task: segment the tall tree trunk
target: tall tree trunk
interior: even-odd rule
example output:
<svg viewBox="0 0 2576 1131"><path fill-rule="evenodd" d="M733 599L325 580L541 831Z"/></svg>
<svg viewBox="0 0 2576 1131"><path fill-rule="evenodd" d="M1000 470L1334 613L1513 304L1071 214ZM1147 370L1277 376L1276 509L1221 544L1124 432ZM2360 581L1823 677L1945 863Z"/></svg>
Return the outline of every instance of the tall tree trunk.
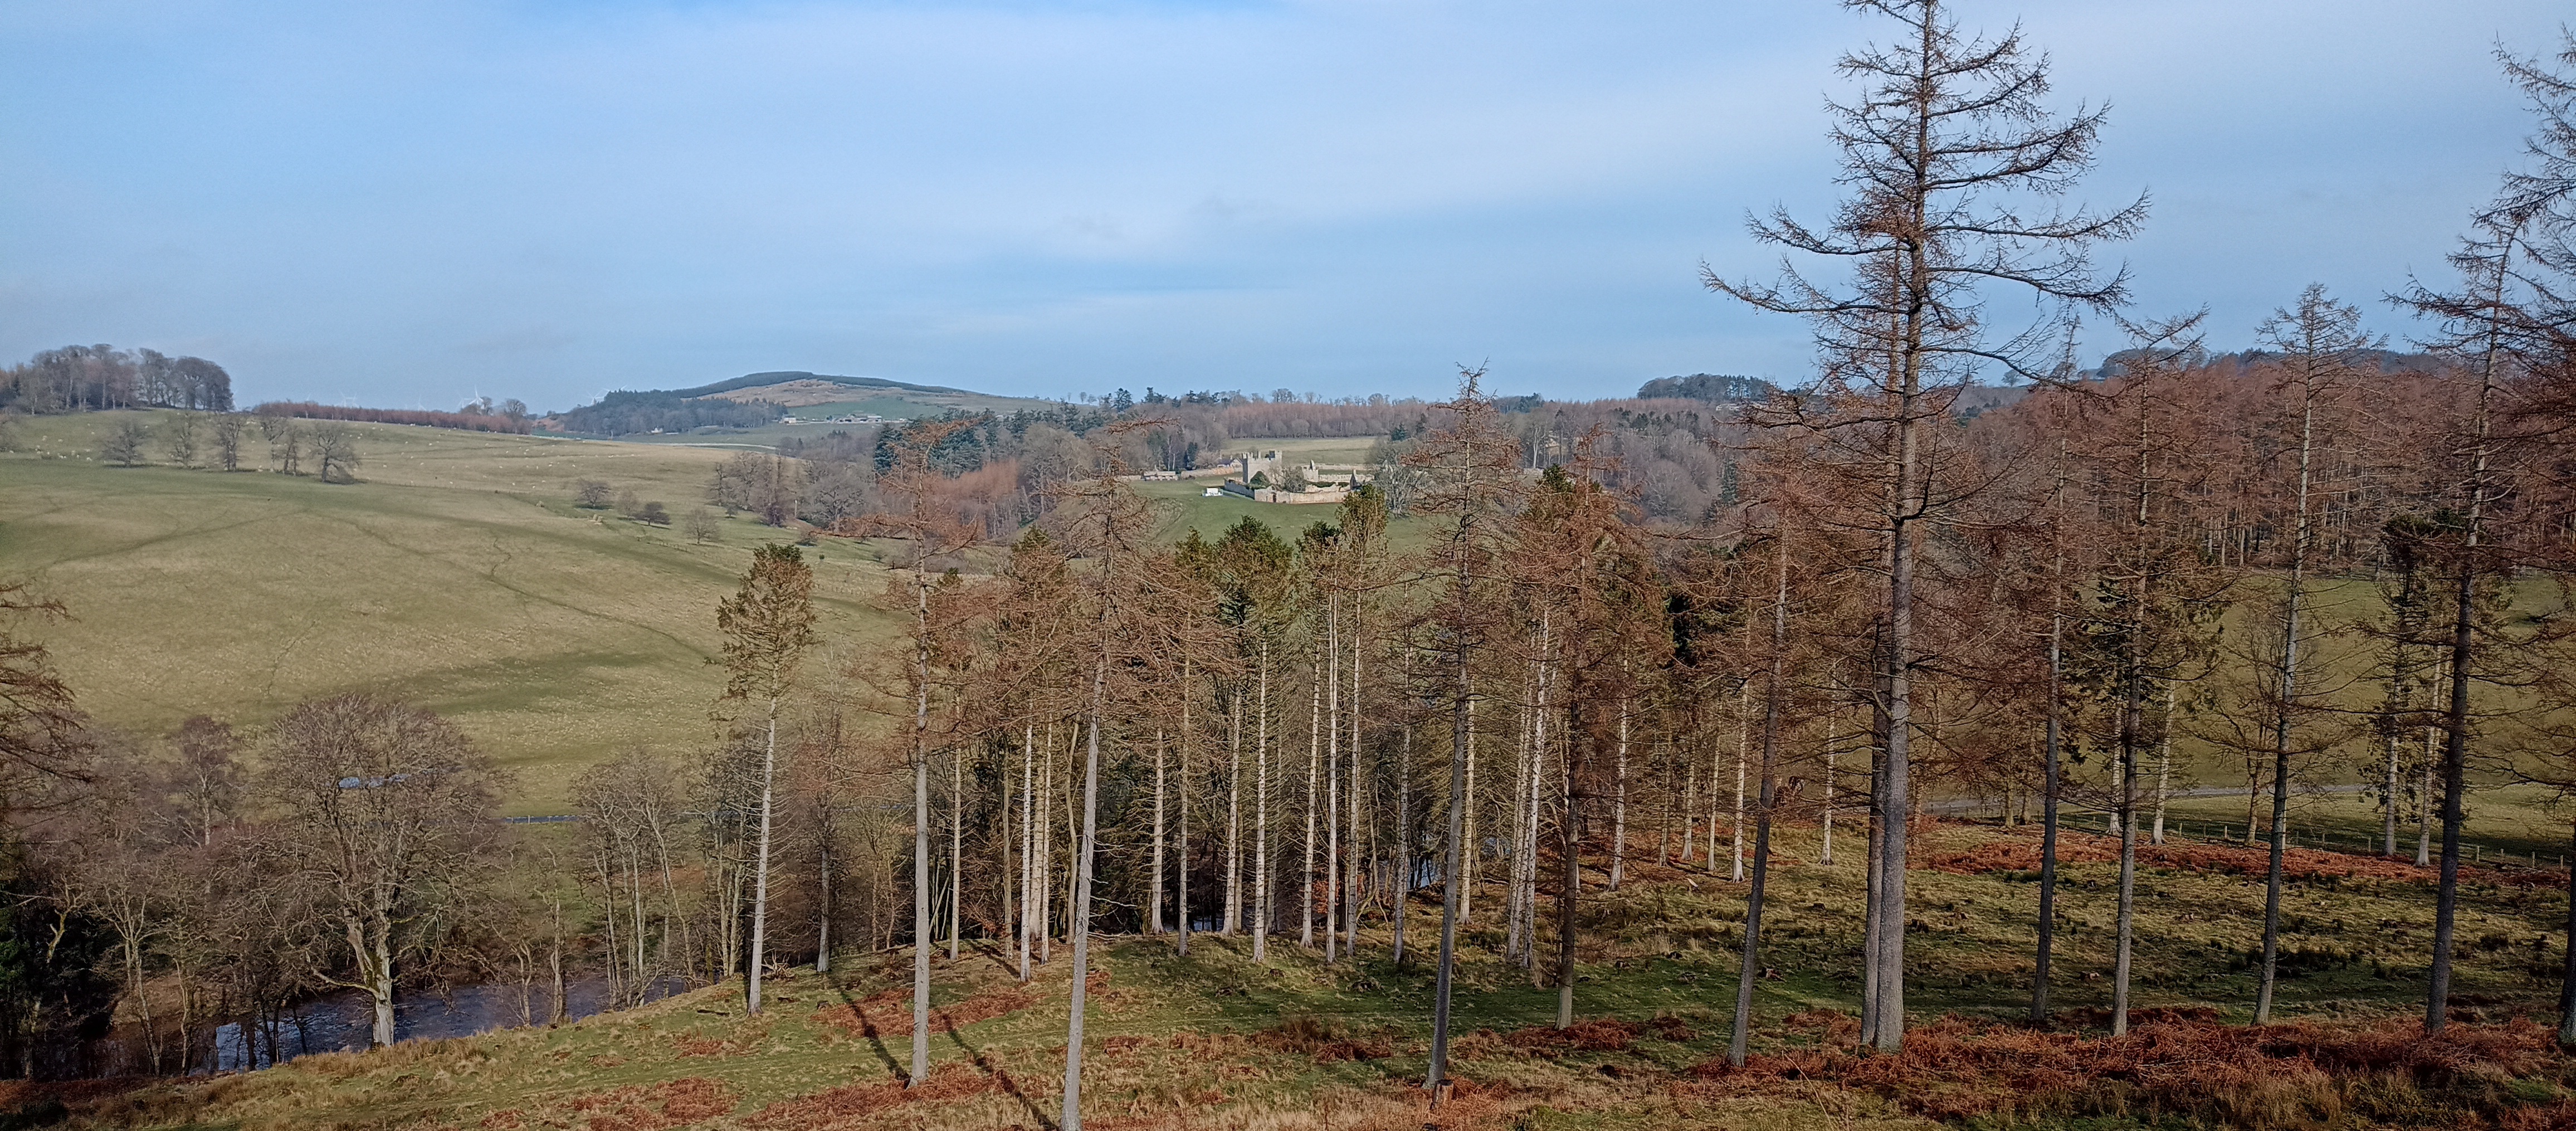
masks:
<svg viewBox="0 0 2576 1131"><path fill-rule="evenodd" d="M2428 866L2431 862L2431 847L2438 805L2437 778L2441 760L2438 754L2438 736L2442 728L2428 726L2424 731L2424 751L2422 756L2418 802L2418 831L2415 858L2416 866Z"/></svg>
<svg viewBox="0 0 2576 1131"><path fill-rule="evenodd" d="M1880 981L1888 972L1889 918L1884 910L1891 893L1885 864L1892 829L1904 820L1904 810L1894 805L1889 792L1891 719L1886 624L1880 623L1873 638L1874 690L1871 701L1870 809L1865 852L1867 881L1863 947L1866 961L1863 973L1862 1042L1879 1049L1876 1038L1889 1028L1901 1029L1901 1022L1891 1027L1881 1017L1888 998L1880 992ZM1896 933L1904 931L1901 915L1893 923Z"/></svg>
<svg viewBox="0 0 2576 1131"><path fill-rule="evenodd" d="M2176 683L2167 681L2164 705L2165 726L2159 740L2156 783L2154 792L2151 843L2160 846L2165 843L2165 827L2170 786L2175 708L2176 704Z"/></svg>
<svg viewBox="0 0 2576 1131"><path fill-rule="evenodd" d="M1306 827L1302 843L1302 870L1298 886L1298 901L1300 908L1300 946L1311 949L1314 944L1314 895L1317 822L1322 801L1320 773L1322 706L1325 682L1319 662L1311 666L1310 677L1312 696L1310 711L1309 775L1305 812Z"/></svg>
<svg viewBox="0 0 2576 1131"><path fill-rule="evenodd" d="M1761 969L1760 935L1769 860L1769 842L1775 799L1775 782L1787 645L1788 554L1785 534L1775 531L1775 587L1767 683L1752 875L1748 892L1736 1002L1728 1054L1729 1066L1742 1068L1748 1051L1754 991Z"/></svg>
<svg viewBox="0 0 2576 1131"><path fill-rule="evenodd" d="M778 701L772 698L769 703L762 765L750 944L747 956L746 1013L757 1016L761 1011L769 867L771 857Z"/></svg>
<svg viewBox="0 0 2576 1131"><path fill-rule="evenodd" d="M1051 962L1051 944L1054 932L1055 899L1053 822L1058 798L1056 784L1053 739L1055 727L1051 723L1042 754L1036 846L1038 851L1037 886L1034 895L1037 901L1037 960L1042 964Z"/></svg>
<svg viewBox="0 0 2576 1131"><path fill-rule="evenodd" d="M928 1040L932 950L934 941L931 913L931 879L929 861L929 765L926 751L917 751L913 764L914 775L913 930L913 1027L910 1071L905 1082L907 1087L917 1086L927 1078L929 1058Z"/></svg>
<svg viewBox="0 0 2576 1131"><path fill-rule="evenodd" d="M1542 614L1541 659L1537 666L1530 739L1524 760L1520 823L1515 833L1515 876L1519 891L1520 956L1524 967L1531 971L1533 986L1541 985L1536 957L1540 850L1546 771L1546 755L1552 740L1546 727L1553 708L1553 666L1549 661L1554 642L1548 618Z"/></svg>
<svg viewBox="0 0 2576 1131"><path fill-rule="evenodd" d="M1256 715L1256 738L1255 751L1256 771L1253 935L1252 940L1254 962L1266 962L1268 938L1273 920L1271 884L1273 873L1269 857L1269 774L1267 692L1269 668L1268 641L1264 640L1261 647L1260 671Z"/></svg>
<svg viewBox="0 0 2576 1131"><path fill-rule="evenodd" d="M2062 790L2061 771L2065 565L2063 514L2066 442L2061 439L2051 498L2051 525L2050 606L2044 712L2042 838L2038 900L2037 939L2030 1021L2038 1027L2049 1026L2058 860L2059 821Z"/></svg>
<svg viewBox="0 0 2576 1131"><path fill-rule="evenodd" d="M1104 706L1107 659L1106 650L1096 662L1084 768L1080 841L1075 860L1076 877L1069 937L1073 948L1067 1046L1062 1111L1058 1126L1064 1131L1079 1131L1081 1124L1080 1091L1087 989L1088 961L1095 848L1097 840L1097 805L1099 766L1099 736Z"/></svg>
<svg viewBox="0 0 2576 1131"><path fill-rule="evenodd" d="M684 971L690 967L687 957L692 951L687 921L681 914L676 891L675 868L665 816L657 805L649 827L654 839L664 898L664 917L665 927L661 941L661 954L666 970ZM675 953L682 956L676 967L670 964Z"/></svg>
<svg viewBox="0 0 2576 1131"><path fill-rule="evenodd" d="M1629 730L1629 707L1623 674L1622 696L1618 706L1614 760L1613 826L1611 863L1607 887L1612 892L1618 891L1624 878L1624 866L1627 844L1627 817Z"/></svg>
<svg viewBox="0 0 2576 1131"><path fill-rule="evenodd" d="M1833 839L1839 756L1838 713L1829 710L1827 718L1827 732L1824 744L1825 769L1822 794L1820 866L1833 866Z"/></svg>
<svg viewBox="0 0 2576 1131"><path fill-rule="evenodd" d="M1462 923L1472 918L1473 899L1480 855L1477 825L1479 813L1476 784L1476 763L1477 747L1471 730L1467 743L1465 773L1465 856L1461 866L1464 872L1460 885L1458 915ZM1468 721L1473 722L1472 711Z"/></svg>
<svg viewBox="0 0 2576 1131"><path fill-rule="evenodd" d="M1166 768L1165 733L1158 728L1155 738L1151 870L1148 934L1161 935L1165 931L1164 921L1166 814Z"/></svg>
<svg viewBox="0 0 2576 1131"><path fill-rule="evenodd" d="M613 875L608 864L608 850L603 849L591 857L592 868L602 883L603 943L602 952L607 964L603 972L608 1000L612 1006L623 1000L623 988L620 976L621 952L617 935L617 905Z"/></svg>
<svg viewBox="0 0 2576 1131"><path fill-rule="evenodd" d="M1739 738L1734 765L1733 805L1731 823L1731 882L1741 882L1745 879L1746 851L1744 823L1746 807L1747 766L1749 751L1749 704L1750 682L1740 684L1737 713L1739 718Z"/></svg>
<svg viewBox="0 0 2576 1131"><path fill-rule="evenodd" d="M2446 1023L2456 919L2468 712L2469 673L2474 630L2475 570L2464 557L2458 576L2449 664L2449 695L2440 765L2441 780L2440 807L2441 838L2435 931L2425 1021L2427 1032L2440 1032ZM2473 553L2476 515L2473 510L2470 546Z"/></svg>
<svg viewBox="0 0 2576 1131"><path fill-rule="evenodd" d="M1325 806L1324 897L1324 960L1329 964L1336 960L1340 897L1340 781L1339 651L1337 609L1329 591L1328 602L1325 677L1325 721L1327 730L1324 771L1326 786L1323 802ZM1311 906L1312 889L1305 896Z"/></svg>
<svg viewBox="0 0 2576 1131"><path fill-rule="evenodd" d="M1400 970L1406 967L1406 928L1415 857L1414 826L1411 805L1411 751L1413 723L1404 723L1400 741L1396 809L1394 820L1394 873L1393 882L1391 959Z"/></svg>
<svg viewBox="0 0 2576 1131"><path fill-rule="evenodd" d="M2116 797L2120 844L2116 938L2111 1026L2114 1037L2128 1032L2128 1002L2132 962L2137 834L2134 779L2140 694L2134 683L2141 677L2133 671L2124 716L2119 754L2122 784Z"/></svg>
<svg viewBox="0 0 2576 1131"><path fill-rule="evenodd" d="M965 876L963 869L962 828L965 785L962 754L952 749L950 754L952 773L950 828L951 837L948 920L948 958L953 963L958 960L962 933L962 892Z"/></svg>
<svg viewBox="0 0 2576 1131"><path fill-rule="evenodd" d="M2399 733L2395 721L2392 717L2386 740L2386 759L2384 789L2383 856L2393 859L2398 855L2400 780Z"/></svg>
<svg viewBox="0 0 2576 1131"><path fill-rule="evenodd" d="M2063 615L2052 611L2048 647L2048 672L2043 755L2042 841L2038 898L2037 941L2031 1016L2032 1024L2044 1027L2050 1023L2050 996L2056 898L2058 881L2061 780L2061 702L2063 671L2062 639Z"/></svg>
<svg viewBox="0 0 2576 1131"><path fill-rule="evenodd" d="M1035 779L1036 753L1034 739L1034 725L1024 724L1023 751L1023 776L1020 810L1020 900L1018 960L1018 980L1025 985L1032 977L1031 961L1037 924L1037 894L1043 884L1033 869L1036 854Z"/></svg>
<svg viewBox="0 0 2576 1131"><path fill-rule="evenodd" d="M1541 683L1535 661L1519 720L1509 820L1510 840L1505 852L1507 859L1504 959L1529 968L1533 946L1527 873L1534 866L1530 859L1528 830L1533 827L1534 785L1532 781L1532 752L1536 747L1537 718L1544 717Z"/></svg>
<svg viewBox="0 0 2576 1131"><path fill-rule="evenodd" d="M2446 1022L2455 927L2471 672L2475 639L2475 609L2484 509L2488 496L2490 414L2500 352L2501 321L2491 315L2503 306L2503 289L2509 274L2513 240L2502 242L2479 390L2476 398L2462 550L2458 561L2452 629L2447 667L2449 683L2442 760L2442 842L2434 944L2426 1017L2427 1032L2439 1032Z"/></svg>
<svg viewBox="0 0 2576 1131"><path fill-rule="evenodd" d="M550 1023L560 1024L568 1020L568 1003L566 999L566 978L564 965L560 917L561 911L559 902L555 907L555 929L550 938L549 959L551 1002L549 1017Z"/></svg>
<svg viewBox="0 0 2576 1131"><path fill-rule="evenodd" d="M818 893L816 974L829 973L832 941L830 930L833 911L832 865L828 835L821 844L818 863Z"/></svg>
<svg viewBox="0 0 2576 1131"><path fill-rule="evenodd" d="M1444 852L1443 885L1443 913L1436 972L1433 1028L1425 1088L1431 1095L1434 1108L1440 1104L1448 1082L1448 1051L1457 928L1463 916L1463 846L1469 794L1467 768L1473 745L1473 713L1467 653L1462 639L1457 644L1452 725L1453 746ZM1458 581L1462 596L1468 585L1463 567Z"/></svg>
<svg viewBox="0 0 2576 1131"><path fill-rule="evenodd" d="M1079 786L1075 776L1074 746L1083 732L1083 724L1078 719L1069 730L1064 794L1060 798L1064 820L1064 845L1069 858L1063 879L1062 897L1065 910L1063 921L1067 942L1071 941L1074 890L1079 880L1072 854L1079 850L1080 842Z"/></svg>
<svg viewBox="0 0 2576 1131"><path fill-rule="evenodd" d="M1569 1028L1572 1023L1577 941L1576 917L1580 883L1579 861L1580 809L1576 767L1577 733L1571 725L1567 729L1568 750L1561 761L1560 872L1557 906L1558 950L1555 974L1558 993L1557 1029Z"/></svg>
<svg viewBox="0 0 2576 1131"><path fill-rule="evenodd" d="M1362 852L1361 829L1369 828L1369 851L1376 847L1376 824L1363 820L1369 808L1364 803L1364 767L1362 759L1360 598L1355 594L1351 604L1350 623L1351 673L1350 692L1345 712L1351 727L1346 753L1350 776L1348 795L1348 822L1352 843L1344 863L1346 879L1343 885L1345 952L1356 958L1361 902Z"/></svg>
<svg viewBox="0 0 2576 1131"><path fill-rule="evenodd" d="M1176 900L1178 917L1177 930L1177 954L1187 956L1189 952L1189 938L1193 925L1189 894L1190 856L1189 823L1190 805L1191 758L1196 736L1191 715L1192 697L1191 662L1185 656L1181 700L1180 783L1178 797Z"/></svg>
<svg viewBox="0 0 2576 1131"><path fill-rule="evenodd" d="M2296 517L2285 597L2281 659L2276 673L2277 696L2274 704L2272 838L2268 858L2262 958L2254 1023L2269 1024L2276 987L2279 928L2288 832L2288 802L2293 724L2298 707L2298 657L2307 555L2311 535L2309 499L2312 480L2313 432L2317 391L2313 360L2309 362L2303 387L2302 424L2297 467Z"/></svg>
<svg viewBox="0 0 2576 1131"><path fill-rule="evenodd" d="M1878 897L1874 903L1875 945L1870 949L1872 1009L1862 1039L1884 1053L1900 1050L1904 1031L1904 939L1906 898L1907 818L1910 808L1911 674L1915 569L1914 518L1921 508L1916 484L1920 425L1919 374L1911 371L1920 359L1909 355L1899 419L1890 537L1890 579L1886 606L1887 628L1883 675L1885 727L1882 739L1873 869Z"/></svg>
<svg viewBox="0 0 2576 1131"><path fill-rule="evenodd" d="M1684 764L1684 779L1680 793L1681 825L1680 843L1677 858L1680 864L1688 865L1695 859L1697 822L1697 784L1696 763L1684 755L1677 755ZM1826 808L1826 828L1830 830L1830 801ZM1827 775L1827 790L1830 797L1830 768ZM1830 865L1830 858L1821 862Z"/></svg>
<svg viewBox="0 0 2576 1131"><path fill-rule="evenodd" d="M1239 687L1229 700L1229 759L1225 855L1225 874L1222 887L1223 904L1221 933L1231 937L1239 928L1243 903L1240 888L1242 872L1241 831L1241 810L1242 698Z"/></svg>

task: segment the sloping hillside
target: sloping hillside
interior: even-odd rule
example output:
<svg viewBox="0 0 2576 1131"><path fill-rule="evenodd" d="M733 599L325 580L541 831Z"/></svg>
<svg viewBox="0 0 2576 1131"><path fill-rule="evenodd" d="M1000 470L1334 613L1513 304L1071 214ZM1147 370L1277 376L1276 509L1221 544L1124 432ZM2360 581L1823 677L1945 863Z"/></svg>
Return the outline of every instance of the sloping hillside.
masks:
<svg viewBox="0 0 2576 1131"><path fill-rule="evenodd" d="M2023 1127L2094 1131L2164 1128L2564 1127L2576 1114L2570 1061L2549 1044L2552 974L2514 944L2464 950L2458 1021L2437 1039L2420 1034L2416 1001L2431 904L2428 868L2302 851L2292 861L2282 1025L2246 1027L2248 921L2262 904L2261 851L2199 843L2152 850L2142 871L2136 1029L2119 1039L2104 1034L2115 868L2108 839L2072 834L2062 901L2056 1026L2048 1032L2024 1026L2036 837L1987 827L1927 827L1913 885L1913 1028L1902 1056L1871 1055L1853 1044L1863 873L1856 859L1818 864L1814 828L1783 829L1749 1065L1725 1066L1744 890L1718 869L1638 864L1616 894L1587 878L1574 1026L1554 1028L1555 992L1495 956L1502 900L1488 897L1462 938L1452 1053L1459 1100L1435 1115L1422 1097L1439 908L1426 892L1409 913L1410 964L1389 961L1390 934L1372 920L1355 959L1329 965L1285 936L1256 964L1242 938L1199 934L1186 958L1165 938L1115 938L1096 948L1086 1047L1086 1126L1137 1129L1706 1128L1729 1129ZM829 977L800 970L767 983L769 1012L745 1017L737 985L713 987L625 1013L364 1053L316 1056L254 1074L140 1087L133 1082L0 1094L0 1111L66 1098L76 1126L95 1128L749 1128L767 1131L1053 1127L1060 1108L1069 967L1061 942L1032 985L1017 985L1007 944L971 939L956 962L935 961L930 1077L904 1090L911 1029L908 950L845 955ZM2479 870L2464 887L2463 937L2521 940L2564 912L2530 876Z"/></svg>
<svg viewBox="0 0 2576 1131"><path fill-rule="evenodd" d="M956 412L1002 412L1049 407L1051 402L875 378L823 375L800 371L777 371L752 374L689 389L611 392L598 402L554 415L553 426L572 433L628 437L658 442L726 442L767 446L786 436L817 434L778 424L776 409L793 409L796 415L818 421L851 415L906 419Z"/></svg>
<svg viewBox="0 0 2576 1131"><path fill-rule="evenodd" d="M362 482L342 485L271 473L103 465L97 457L101 438L133 413L96 413L21 421L16 452L0 454L0 576L25 579L66 605L73 619L37 629L88 710L111 727L160 733L196 712L256 724L302 698L347 689L379 689L417 700L449 716L523 776L513 811L554 811L571 771L630 744L684 751L711 741L709 710L721 687L713 613L758 542L784 532L729 519L717 544L695 545L675 528L655 527L573 505L575 482L592 477L683 512L699 500L720 451L358 424ZM826 642L847 648L880 637L884 623L871 607L884 575L859 549L842 544L812 550Z"/></svg>

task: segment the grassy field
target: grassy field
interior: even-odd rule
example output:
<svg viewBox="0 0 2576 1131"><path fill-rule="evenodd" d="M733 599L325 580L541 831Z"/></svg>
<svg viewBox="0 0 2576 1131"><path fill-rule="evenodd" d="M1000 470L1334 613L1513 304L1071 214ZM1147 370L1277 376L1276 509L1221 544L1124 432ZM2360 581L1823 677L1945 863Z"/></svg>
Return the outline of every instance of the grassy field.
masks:
<svg viewBox="0 0 2576 1131"><path fill-rule="evenodd" d="M412 698L446 714L521 776L513 812L560 811L565 783L574 770L631 744L687 751L713 739L709 712L721 688L713 610L747 564L749 547L781 531L727 520L721 543L695 546L679 533L573 507L573 482L594 477L682 509L694 503L721 452L361 424L362 482L342 485L274 474L101 465L96 446L121 414L87 414L22 421L14 453L0 454L0 576L24 579L67 606L71 620L35 629L89 711L113 727L158 734L195 712L255 725L304 697L364 688ZM824 546L813 552L825 639L864 648L891 630L872 606L884 572L858 547Z"/></svg>
<svg viewBox="0 0 2576 1131"><path fill-rule="evenodd" d="M1296 505L1258 502L1232 495L1204 496L1205 488L1214 485L1213 479L1172 482L1147 482L1135 484L1139 493L1154 503L1161 518L1157 534L1164 541L1177 541L1193 530L1211 541L1245 517L1258 519L1291 544L1314 522L1335 522L1340 508L1324 504ZM1424 545L1435 532L1432 524L1417 518L1395 518L1389 524L1389 544L1396 553L1412 552Z"/></svg>
<svg viewBox="0 0 2576 1131"><path fill-rule="evenodd" d="M255 726L300 699L343 690L374 690L417 700L452 718L520 775L512 813L559 812L573 772L629 745L688 751L713 740L709 711L721 687L712 610L745 565L749 546L786 535L745 520L726 520L718 544L696 546L677 532L574 507L574 484L596 478L682 511L696 502L725 449L359 424L362 482L340 485L264 472L104 465L100 442L131 415L161 425L169 414L92 413L21 420L0 460L0 577L23 579L67 606L72 619L35 628L89 711L108 726L144 735L166 732L192 713ZM834 541L812 550L826 641L848 653L890 640L895 625L872 607L885 582L876 547ZM1289 538L1335 510L1199 497L1198 484L1140 484L1166 516L1162 534L1175 539L1192 526L1210 538L1247 513ZM1397 523L1399 549L1414 540L1413 523ZM247 465L266 462L254 433Z"/></svg>
<svg viewBox="0 0 2576 1131"><path fill-rule="evenodd" d="M1287 437L1283 438L1235 437L1229 444L1230 455L1265 455L1272 452L1299 463L1348 464L1363 462L1380 438L1372 436L1357 437Z"/></svg>
<svg viewBox="0 0 2576 1131"><path fill-rule="evenodd" d="M2502 855L2529 865L2535 853L2541 866L2555 866L2569 850L2570 825L2576 810L2557 800L2552 790L2526 785L2500 785L2471 791L2464 804L2464 837L2482 857ZM2340 849L2382 844L2383 818L2375 796L2355 791L2294 793L2291 809L2294 842L2305 843L2321 836ZM2245 798L2178 799L2168 806L2171 818L2200 833L2224 827L2227 835L2241 836L2246 819ZM2419 832L2413 810L2401 809L2398 840L2401 853L2411 859ZM2258 824L2269 823L2269 792L2259 801ZM2434 851L2438 852L2440 831L2437 823L2432 832Z"/></svg>
<svg viewBox="0 0 2576 1131"><path fill-rule="evenodd" d="M1202 935L1186 959L1161 939L1107 939L1088 1023L1086 1097L1092 1126L1125 1128L1915 1128L2386 1127L2559 1126L2570 1115L2569 1064L2526 1019L2551 1015L2562 895L2516 874L2474 871L2465 886L2456 1021L2446 1041L2414 1037L2431 909L2426 870L2302 852L2293 858L2279 1028L2246 1031L2261 893L2259 853L2201 845L2149 855L2140 883L2135 1036L2104 1042L2115 879L2107 841L2070 837L2053 1035L2020 1028L2030 976L2033 841L2028 836L1954 824L1924 834L1912 876L1908 1053L1871 1058L1850 1050L1863 876L1855 861L1818 866L1811 828L1782 835L1749 1071L1720 1066L1735 981L1743 886L1701 869L1641 865L1617 894L1589 877L1574 1032L1552 1032L1555 995L1492 957L1500 893L1486 892L1462 953L1454 1047L1463 1100L1434 1119L1420 1100L1432 979L1423 964L1392 965L1383 926L1370 929L1361 962L1329 966L1283 939L1267 968L1250 963L1241 940ZM894 1082L909 1053L908 955L850 955L830 979L806 973L776 984L769 1014L745 1018L735 989L712 988L629 1013L364 1054L313 1057L267 1072L80 1100L83 1127L739 1127L769 1129L1051 1127L1057 1109L1065 1023L1064 950L1032 987L1016 988L998 949L937 963L932 1077L909 1095ZM1412 945L1433 945L1438 912L1426 901L1412 912Z"/></svg>

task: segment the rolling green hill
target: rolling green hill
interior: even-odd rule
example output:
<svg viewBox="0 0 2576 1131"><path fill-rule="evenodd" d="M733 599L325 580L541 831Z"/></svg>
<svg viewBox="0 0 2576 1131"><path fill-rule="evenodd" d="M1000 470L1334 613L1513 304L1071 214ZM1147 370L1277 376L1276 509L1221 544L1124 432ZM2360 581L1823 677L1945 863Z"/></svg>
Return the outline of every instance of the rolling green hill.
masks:
<svg viewBox="0 0 2576 1131"><path fill-rule="evenodd" d="M194 713L255 725L308 696L366 688L414 699L452 718L521 776L511 813L560 812L572 773L629 745L685 752L714 740L710 711L721 688L713 614L759 542L789 535L747 520L725 520L720 543L696 546L680 533L573 506L575 483L595 478L683 511L702 497L708 474L731 453L719 447L597 441L360 423L360 483L326 485L311 477L101 463L100 442L125 419L164 422L169 413L95 413L21 419L0 462L0 577L25 580L68 607L70 620L33 627L94 718L136 734L163 734ZM811 550L827 647L861 651L891 638L897 625L874 608L885 570L867 546L833 540ZM1209 537L1248 513L1289 537L1335 510L1200 498L1200 483L1139 485L1163 512L1167 538L1194 527ZM246 444L245 465L264 462L255 432ZM1397 523L1399 546L1419 537L1411 523Z"/></svg>
<svg viewBox="0 0 2576 1131"><path fill-rule="evenodd" d="M1053 402L881 379L784 371L758 373L688 389L611 393L598 404L557 414L552 423L574 434L610 435L636 442L767 448L788 437L817 438L842 425L827 423L833 417L855 415L910 419L953 413L1009 412L1053 407ZM670 412L720 402L780 406L803 421L789 425L773 417L756 424L746 420L722 427L679 427L662 418ZM620 405L659 406L630 413Z"/></svg>
<svg viewBox="0 0 2576 1131"><path fill-rule="evenodd" d="M125 413L98 413L21 421L15 452L0 455L0 576L24 579L67 606L71 620L34 629L93 716L114 728L160 733L194 712L256 724L305 697L349 689L376 689L415 699L451 717L522 776L513 812L556 811L571 771L631 744L683 750L711 741L710 709L721 687L713 613L758 542L783 533L745 521L726 521L721 543L697 547L680 534L572 506L573 483L594 477L685 510L724 452L361 424L362 482L342 486L270 473L102 465L97 444ZM883 584L882 568L855 547L827 545L813 552L826 641L861 648L889 630L869 604Z"/></svg>

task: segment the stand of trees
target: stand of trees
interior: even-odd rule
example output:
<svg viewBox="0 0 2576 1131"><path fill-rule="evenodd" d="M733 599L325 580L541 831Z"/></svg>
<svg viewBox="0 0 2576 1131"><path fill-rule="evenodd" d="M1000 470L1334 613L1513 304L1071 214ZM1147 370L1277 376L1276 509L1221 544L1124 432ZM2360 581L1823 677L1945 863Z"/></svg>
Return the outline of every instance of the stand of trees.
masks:
<svg viewBox="0 0 2576 1131"><path fill-rule="evenodd" d="M255 469L259 463L280 474L314 474L328 483L353 483L363 460L356 429L337 419L308 424L288 415L229 413L211 414L183 411L122 418L108 431L99 448L100 461L127 468L156 464L231 472ZM268 446L264 461L248 446L256 439Z"/></svg>
<svg viewBox="0 0 2576 1131"><path fill-rule="evenodd" d="M453 411L380 409L325 405L309 402L265 402L250 410L260 417L307 419L327 421L383 423L490 432L525 434L533 429L523 406L513 413L485 404L467 405L467 411Z"/></svg>
<svg viewBox="0 0 2576 1131"><path fill-rule="evenodd" d="M663 432L681 432L700 427L752 428L777 422L785 411L781 405L767 402L743 402L710 397L683 397L677 393L618 391L606 394L599 402L554 414L553 422L567 432L608 436Z"/></svg>
<svg viewBox="0 0 2576 1131"><path fill-rule="evenodd" d="M0 370L0 410L37 414L142 407L163 407L227 413L234 408L230 375L217 363L191 356L169 357L147 348L129 352L102 344L68 346L38 353L28 362Z"/></svg>

